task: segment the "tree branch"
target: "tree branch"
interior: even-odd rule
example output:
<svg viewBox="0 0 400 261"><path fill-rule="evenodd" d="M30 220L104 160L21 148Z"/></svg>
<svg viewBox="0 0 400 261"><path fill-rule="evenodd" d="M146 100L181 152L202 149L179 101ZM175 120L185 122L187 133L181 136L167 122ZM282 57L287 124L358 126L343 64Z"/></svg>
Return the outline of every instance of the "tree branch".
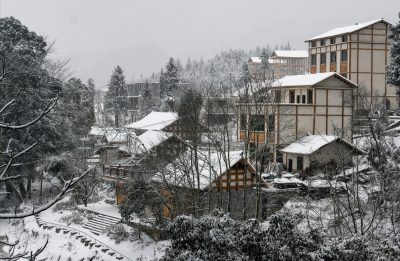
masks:
<svg viewBox="0 0 400 261"><path fill-rule="evenodd" d="M20 125L14 125L7 123L0 123L0 128L11 129L20 129L28 127L34 124L51 111L58 101L59 96L57 93L57 96L49 102L43 112L35 119L27 123Z"/></svg>
<svg viewBox="0 0 400 261"><path fill-rule="evenodd" d="M73 177L68 181L67 181L62 190L57 196L46 204L43 205L30 211L25 212L21 213L9 214L8 213L4 214L0 214L0 219L7 219L24 218L30 216L35 215L48 209L51 207L60 200L68 193L69 193L75 184L89 173L92 169L90 168L84 172L81 176L75 178Z"/></svg>

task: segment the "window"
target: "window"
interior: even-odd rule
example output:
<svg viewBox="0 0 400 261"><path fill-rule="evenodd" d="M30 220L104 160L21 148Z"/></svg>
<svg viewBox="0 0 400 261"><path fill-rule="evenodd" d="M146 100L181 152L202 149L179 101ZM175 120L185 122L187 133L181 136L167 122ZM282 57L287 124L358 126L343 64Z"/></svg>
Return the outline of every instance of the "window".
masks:
<svg viewBox="0 0 400 261"><path fill-rule="evenodd" d="M128 110L138 110L139 108L139 97L129 97L128 100Z"/></svg>
<svg viewBox="0 0 400 261"><path fill-rule="evenodd" d="M311 41L311 47L316 47L316 41Z"/></svg>
<svg viewBox="0 0 400 261"><path fill-rule="evenodd" d="M245 114L241 114L240 119L240 130L246 130L247 122L247 118Z"/></svg>
<svg viewBox="0 0 400 261"><path fill-rule="evenodd" d="M347 42L347 35L343 35L341 38L342 42Z"/></svg>
<svg viewBox="0 0 400 261"><path fill-rule="evenodd" d="M302 95L302 103L305 104L306 102L306 95Z"/></svg>
<svg viewBox="0 0 400 261"><path fill-rule="evenodd" d="M341 53L341 60L342 62L347 61L347 50L342 50Z"/></svg>
<svg viewBox="0 0 400 261"><path fill-rule="evenodd" d="M131 84L127 85L128 92L128 96L139 96L140 94L140 85L138 84Z"/></svg>
<svg viewBox="0 0 400 261"><path fill-rule="evenodd" d="M335 38L333 37L334 38L330 38L330 44L335 44Z"/></svg>
<svg viewBox="0 0 400 261"><path fill-rule="evenodd" d="M312 104L313 102L313 90L307 90L307 102L308 104Z"/></svg>
<svg viewBox="0 0 400 261"><path fill-rule="evenodd" d="M316 57L316 54L312 54L311 57L311 65L316 65L316 59L317 61Z"/></svg>
<svg viewBox="0 0 400 261"><path fill-rule="evenodd" d="M268 131L269 133L274 132L275 128L275 115L268 115Z"/></svg>
<svg viewBox="0 0 400 261"><path fill-rule="evenodd" d="M330 63L336 63L336 52L331 52L330 55Z"/></svg>
<svg viewBox="0 0 400 261"><path fill-rule="evenodd" d="M300 101L300 95L297 95L297 102L299 105Z"/></svg>
<svg viewBox="0 0 400 261"><path fill-rule="evenodd" d="M265 131L265 122L264 115L250 115L250 130L253 131L258 131L262 132Z"/></svg>
<svg viewBox="0 0 400 261"><path fill-rule="evenodd" d="M281 90L276 90L275 93L274 99L275 103L280 103L281 101Z"/></svg>
<svg viewBox="0 0 400 261"><path fill-rule="evenodd" d="M293 90L289 90L289 103L295 103L295 91Z"/></svg>
<svg viewBox="0 0 400 261"><path fill-rule="evenodd" d="M303 170L303 157L297 157L297 170Z"/></svg>
<svg viewBox="0 0 400 261"><path fill-rule="evenodd" d="M325 46L326 42L324 38L323 40L320 40L320 46Z"/></svg>
<svg viewBox="0 0 400 261"><path fill-rule="evenodd" d="M221 108L226 108L227 104L227 100L223 99L218 99L216 102L217 106Z"/></svg>
<svg viewBox="0 0 400 261"><path fill-rule="evenodd" d="M320 64L326 64L326 53L321 53L320 56Z"/></svg>

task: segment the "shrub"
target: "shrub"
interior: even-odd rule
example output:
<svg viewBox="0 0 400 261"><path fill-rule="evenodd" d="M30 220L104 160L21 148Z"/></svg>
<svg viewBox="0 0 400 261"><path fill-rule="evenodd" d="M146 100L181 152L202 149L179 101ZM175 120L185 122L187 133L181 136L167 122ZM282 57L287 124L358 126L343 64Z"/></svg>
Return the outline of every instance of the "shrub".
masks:
<svg viewBox="0 0 400 261"><path fill-rule="evenodd" d="M131 235L130 234L125 228L126 227L122 224L117 224L114 226L110 226L112 227L107 228L106 232L107 236L116 242L117 244L121 242L129 239Z"/></svg>

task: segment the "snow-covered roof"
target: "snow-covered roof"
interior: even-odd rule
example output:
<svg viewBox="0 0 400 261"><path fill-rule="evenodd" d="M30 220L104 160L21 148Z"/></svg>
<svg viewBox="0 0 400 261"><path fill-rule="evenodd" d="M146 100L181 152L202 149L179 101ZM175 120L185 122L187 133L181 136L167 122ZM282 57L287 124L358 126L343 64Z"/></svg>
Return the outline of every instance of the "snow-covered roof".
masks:
<svg viewBox="0 0 400 261"><path fill-rule="evenodd" d="M271 87L271 81L266 81L264 82L254 82L250 83L243 87L235 91L231 96L232 97L238 97L248 95L252 95L260 91L261 91L267 87Z"/></svg>
<svg viewBox="0 0 400 261"><path fill-rule="evenodd" d="M128 136L126 132L118 130L111 130L113 131L106 132L106 138L108 143L123 143L127 142Z"/></svg>
<svg viewBox="0 0 400 261"><path fill-rule="evenodd" d="M331 77L334 77L347 83L352 87L356 87L359 86L355 83L340 75L335 72L328 72L326 73L307 74L305 75L289 75L282 78L272 83L272 87L283 87L306 86L313 86Z"/></svg>
<svg viewBox="0 0 400 261"><path fill-rule="evenodd" d="M229 162L227 165L224 161L228 159L228 153L212 152L209 156L207 151L199 151L198 165L199 167L199 185L200 189L204 189L210 186L213 181L223 174L237 163L243 159L242 151L233 151L229 152ZM168 183L170 185L184 187L197 188L197 177L195 167L190 159L191 155L190 151L186 151L182 155L166 166L165 171L157 174L154 180ZM253 168L250 164L249 168Z"/></svg>
<svg viewBox="0 0 400 261"><path fill-rule="evenodd" d="M335 141L339 141L354 149L360 154L364 154L365 152L357 148L353 145L345 140L342 139L336 136L332 136L323 134L319 135L308 135L301 138L295 142L282 149L281 148L281 152L295 154L309 155L314 153L324 146L329 144Z"/></svg>
<svg viewBox="0 0 400 261"><path fill-rule="evenodd" d="M261 57L250 57L249 61L248 62L261 64L262 60ZM278 62L272 59L268 59L268 63L276 63Z"/></svg>
<svg viewBox="0 0 400 261"><path fill-rule="evenodd" d="M173 136L173 135L174 134L161 131L158 131L150 130L137 137L139 142L140 142L139 149L139 150L143 152L146 151L144 150L149 151L155 147L156 147Z"/></svg>
<svg viewBox="0 0 400 261"><path fill-rule="evenodd" d="M89 135L106 138L107 143L126 143L128 140L128 138L136 138L136 134L132 131L128 131L125 129L120 129L108 127L103 127L105 128L99 127L94 127L96 126L92 127L89 133Z"/></svg>
<svg viewBox="0 0 400 261"><path fill-rule="evenodd" d="M307 155L311 154L315 152L324 146L336 140L337 138L336 136L320 135L309 135L303 137L295 142L282 149L281 150L281 151L286 153L301 154Z"/></svg>
<svg viewBox="0 0 400 261"><path fill-rule="evenodd" d="M125 126L127 128L133 129L150 130L161 130L167 127L172 124L176 121L178 120L178 114L174 112L158 112L152 111L151 113L146 116L142 119L138 121Z"/></svg>
<svg viewBox="0 0 400 261"><path fill-rule="evenodd" d="M342 35L350 33L355 32L364 28L370 26L379 22L381 22L388 23L382 19L377 19L377 20L361 23L353 25L336 28L322 34L316 36L307 40L308 41L316 40L317 39L328 38L333 36Z"/></svg>
<svg viewBox="0 0 400 261"><path fill-rule="evenodd" d="M173 136L173 135L174 134L161 131L157 131L149 130L139 136L135 139L129 144L125 144L119 147L119 151L124 151L131 154L140 154L148 152Z"/></svg>
<svg viewBox="0 0 400 261"><path fill-rule="evenodd" d="M271 55L272 58L276 57L279 58L308 58L308 51L306 50L275 50Z"/></svg>
<svg viewBox="0 0 400 261"><path fill-rule="evenodd" d="M261 57L250 57L249 62L260 63L261 63Z"/></svg>

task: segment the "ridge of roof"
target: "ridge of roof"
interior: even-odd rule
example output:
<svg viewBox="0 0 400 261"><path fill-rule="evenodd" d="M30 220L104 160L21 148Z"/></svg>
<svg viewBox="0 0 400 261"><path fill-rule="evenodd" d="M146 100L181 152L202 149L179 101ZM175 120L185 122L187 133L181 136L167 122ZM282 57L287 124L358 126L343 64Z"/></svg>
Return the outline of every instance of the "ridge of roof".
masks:
<svg viewBox="0 0 400 261"><path fill-rule="evenodd" d="M354 87L355 87L359 86L355 83L340 75L335 72L328 72L324 73L309 74L301 75L289 75L282 78L272 83L271 87L275 87L276 88L280 87L303 86L313 86L333 76L341 80Z"/></svg>
<svg viewBox="0 0 400 261"><path fill-rule="evenodd" d="M354 32L379 22L383 22L387 24L391 24L387 22L382 18L381 19L377 19L375 20L362 23L357 23L353 25L351 25L335 28L311 38L305 41L306 42L330 37Z"/></svg>

